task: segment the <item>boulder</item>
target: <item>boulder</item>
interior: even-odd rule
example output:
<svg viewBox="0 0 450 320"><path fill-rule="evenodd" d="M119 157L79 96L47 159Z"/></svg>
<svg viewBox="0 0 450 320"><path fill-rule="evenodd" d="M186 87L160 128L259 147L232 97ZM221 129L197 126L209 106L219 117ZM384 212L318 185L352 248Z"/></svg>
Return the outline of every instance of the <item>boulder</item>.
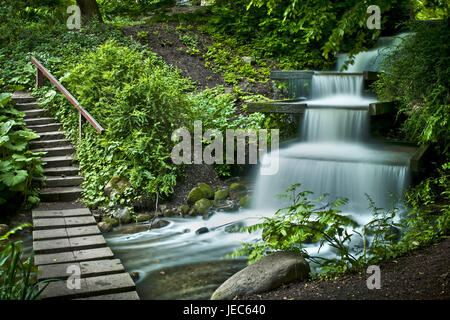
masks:
<svg viewBox="0 0 450 320"><path fill-rule="evenodd" d="M136 218L136 221L139 222L144 222L150 220L153 216L151 214L147 214L141 213L143 214L138 214Z"/></svg>
<svg viewBox="0 0 450 320"><path fill-rule="evenodd" d="M251 197L249 196L246 196L242 197L239 201L239 203L240 207L245 208L250 208L251 204Z"/></svg>
<svg viewBox="0 0 450 320"><path fill-rule="evenodd" d="M205 198L199 200L194 204L193 208L195 211L196 215L203 215L207 213L210 207L211 209L212 205L212 201L209 200Z"/></svg>
<svg viewBox="0 0 450 320"><path fill-rule="evenodd" d="M119 175L114 175L116 176L113 176L105 187L104 190L105 194L109 197L111 197L111 194L122 194L125 190L126 189L131 186L128 180L124 177Z"/></svg>
<svg viewBox="0 0 450 320"><path fill-rule="evenodd" d="M102 233L106 233L111 231L113 227L110 223L104 221L97 223L98 227Z"/></svg>
<svg viewBox="0 0 450 320"><path fill-rule="evenodd" d="M188 214L189 213L189 209L190 209L189 205L183 205L179 207L178 210L182 216L184 216Z"/></svg>
<svg viewBox="0 0 450 320"><path fill-rule="evenodd" d="M6 234L9 230L9 226L5 224L0 224L0 236L2 236Z"/></svg>
<svg viewBox="0 0 450 320"><path fill-rule="evenodd" d="M199 228L197 231L196 229L196 234L202 234L210 232L208 231L210 230L206 227L203 227Z"/></svg>
<svg viewBox="0 0 450 320"><path fill-rule="evenodd" d="M236 273L222 284L213 294L211 300L230 300L236 297L240 297L264 292L278 287L283 284L298 280L305 280L309 276L310 270L309 265L302 256L295 252L290 251L284 252L277 252L267 255L251 265Z"/></svg>
<svg viewBox="0 0 450 320"><path fill-rule="evenodd" d="M205 198L203 191L200 187L194 187L189 193L187 197L187 201L189 204L193 204L197 202L199 200L203 198Z"/></svg>
<svg viewBox="0 0 450 320"><path fill-rule="evenodd" d="M229 194L229 192L228 188L222 188L216 191L214 196L214 200L217 201L223 200L227 198Z"/></svg>
<svg viewBox="0 0 450 320"><path fill-rule="evenodd" d="M117 219L118 219L119 223L122 224L126 224L131 223L133 219L132 217L131 210L128 208L117 209L113 214L113 217Z"/></svg>
<svg viewBox="0 0 450 320"><path fill-rule="evenodd" d="M119 221L117 219L113 218L103 217L102 220L102 222L104 222L108 223L113 227L117 226L119 223Z"/></svg>
<svg viewBox="0 0 450 320"><path fill-rule="evenodd" d="M230 191L233 192L246 191L247 189L245 185L238 183L232 183L230 187Z"/></svg>
<svg viewBox="0 0 450 320"><path fill-rule="evenodd" d="M165 217L169 217L176 216L178 213L176 209L171 208L169 209L165 209L163 212L163 216Z"/></svg>
<svg viewBox="0 0 450 320"><path fill-rule="evenodd" d="M205 183L198 183L197 186L201 189L203 193L203 197L209 199L213 199L215 194L214 193L213 189L208 185Z"/></svg>
<svg viewBox="0 0 450 320"><path fill-rule="evenodd" d="M157 221L151 225L149 229L156 229L164 227L170 224L171 223L165 220L159 220Z"/></svg>

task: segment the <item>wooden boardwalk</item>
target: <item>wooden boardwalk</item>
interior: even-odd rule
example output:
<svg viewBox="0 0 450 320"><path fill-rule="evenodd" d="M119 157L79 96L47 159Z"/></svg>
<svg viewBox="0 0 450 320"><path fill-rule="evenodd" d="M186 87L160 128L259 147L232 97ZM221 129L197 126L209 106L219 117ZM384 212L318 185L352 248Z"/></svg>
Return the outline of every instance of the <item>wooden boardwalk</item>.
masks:
<svg viewBox="0 0 450 320"><path fill-rule="evenodd" d="M81 193L80 185L82 178L78 174L78 167L72 163L74 150L69 141L65 139L64 132L58 130L60 125L25 92L19 92L12 95L17 104L17 108L26 114L25 121L27 126L42 137L32 143L35 151L43 151L48 153L42 160L48 163L44 166L45 182L47 187L41 190L41 200L45 201L32 211L33 227L33 239L34 263L38 270L38 280L59 279L49 283L39 298L44 299L82 299L105 300L140 300L135 288L134 281L124 268L120 260L115 258L99 229L97 223L89 209L78 203L73 202Z"/></svg>

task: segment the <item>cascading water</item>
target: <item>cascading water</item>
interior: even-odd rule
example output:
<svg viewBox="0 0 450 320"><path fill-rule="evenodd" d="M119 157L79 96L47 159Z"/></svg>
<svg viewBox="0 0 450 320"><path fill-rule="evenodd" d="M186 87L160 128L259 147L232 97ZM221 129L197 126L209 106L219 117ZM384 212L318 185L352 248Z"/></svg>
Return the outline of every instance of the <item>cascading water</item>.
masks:
<svg viewBox="0 0 450 320"><path fill-rule="evenodd" d="M293 184L302 183L302 189L313 191L316 196L327 192L332 197L346 197L350 199L348 205L342 209L360 223L365 223L371 218L365 193L369 194L378 207L388 207L391 201L390 192L400 196L408 181L411 150L406 147L368 144L369 115L367 106L376 100L363 93L363 79L360 74L316 73L312 80L311 100L306 101L308 107L304 115L297 142L279 151L280 161L278 174L270 176L258 176L253 194L253 208L233 213L217 212L207 221L199 217L187 219L177 217L163 218L170 223L162 229L150 229L144 224L119 227L106 236L109 245L117 257L121 259L127 270L138 272L141 276L136 284L139 295L144 299L208 299L214 290L230 276L245 266L245 261L224 259L225 254L230 253L242 243L251 241L261 236L247 233L230 232L230 227L256 223L264 216L273 215L276 210L287 205L275 196L282 193ZM359 72L373 70L380 60L372 61L378 54L373 51L355 56L355 65L346 72ZM317 254L317 246L312 244L305 249L312 254ZM202 234L194 232L204 226L210 231ZM343 62L343 55L338 62L338 71ZM322 248L321 254L328 255L327 248ZM387 43L392 44L391 38Z"/></svg>

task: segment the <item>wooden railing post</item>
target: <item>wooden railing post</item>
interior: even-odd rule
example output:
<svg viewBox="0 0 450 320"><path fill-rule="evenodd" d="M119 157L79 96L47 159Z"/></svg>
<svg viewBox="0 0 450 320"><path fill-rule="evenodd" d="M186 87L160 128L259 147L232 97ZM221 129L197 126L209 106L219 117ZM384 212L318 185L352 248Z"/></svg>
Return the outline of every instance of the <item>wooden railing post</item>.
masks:
<svg viewBox="0 0 450 320"><path fill-rule="evenodd" d="M38 68L36 68L36 87L39 88L43 86L43 75L42 71Z"/></svg>

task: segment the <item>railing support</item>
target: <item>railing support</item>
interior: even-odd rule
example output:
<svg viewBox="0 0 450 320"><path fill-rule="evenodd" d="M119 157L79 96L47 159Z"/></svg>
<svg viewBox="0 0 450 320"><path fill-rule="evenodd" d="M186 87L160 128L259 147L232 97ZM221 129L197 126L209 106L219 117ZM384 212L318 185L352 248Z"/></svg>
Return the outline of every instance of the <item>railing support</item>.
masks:
<svg viewBox="0 0 450 320"><path fill-rule="evenodd" d="M41 88L43 85L43 75L42 71L38 68L36 68L36 86L37 88Z"/></svg>

